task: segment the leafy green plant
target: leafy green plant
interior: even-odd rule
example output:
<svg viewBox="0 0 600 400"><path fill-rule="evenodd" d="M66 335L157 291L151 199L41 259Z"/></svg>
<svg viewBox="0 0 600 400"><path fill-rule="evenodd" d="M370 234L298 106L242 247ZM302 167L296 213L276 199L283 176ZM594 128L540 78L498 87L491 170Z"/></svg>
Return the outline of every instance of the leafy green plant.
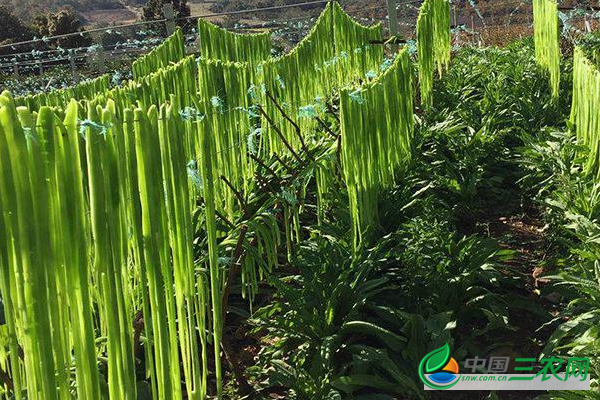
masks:
<svg viewBox="0 0 600 400"><path fill-rule="evenodd" d="M260 364L252 372L266 375L270 386L282 386L290 390L290 397L299 399L334 398L342 393L351 394L357 398L368 398L369 393L382 395L409 394L421 396L415 370L411 367L419 362L422 343L440 334L451 325L447 314L441 314L426 322L421 317L405 313L391 306L390 300L396 297L398 289L383 277L377 277L374 268L377 262L372 256L353 258L353 249L333 239L321 238L300 249L297 261L298 274L270 281L277 293L273 303L258 310L253 318L259 331L266 331L264 341L273 343L262 351Z"/></svg>
<svg viewBox="0 0 600 400"><path fill-rule="evenodd" d="M600 188L595 173L590 173L590 163L596 158L593 142L586 138L587 130L579 124L580 134L574 135L570 132L542 131L537 136L529 136L524 139L525 145L521 152L521 161L528 171L522 182L530 187L543 212L549 227L549 234L558 245L553 250L559 269L544 278L551 282L541 293L557 293L561 306L559 314L540 329L550 327L554 330L543 349L543 354L560 354L564 356L587 356L591 358L590 372L593 376L600 343L600 334L597 330L600 288L598 260L600 256L598 219L600 215ZM587 98L580 93L574 97L572 120L580 124L590 121L581 107L590 107ZM563 399L580 398L583 394L573 393L553 392L543 398ZM586 84L582 82L582 76L574 76L575 90L582 90ZM579 59L576 63L584 63L575 74L584 72L588 68L592 68L588 61ZM592 392L585 394L586 399L598 397L597 387L592 386ZM583 57L582 49L577 49L578 57Z"/></svg>
<svg viewBox="0 0 600 400"><path fill-rule="evenodd" d="M444 78L434 89L434 98L435 112L427 113L432 119L443 120L448 112L456 111L462 122L475 128L485 124L491 132L496 129L509 129L516 139L522 131L533 133L545 126L562 126L569 113L570 96L572 80L569 63L563 63L560 90L563 95L557 105L549 100L552 96L547 77L540 70L534 58L532 41L523 39L504 48L494 48L464 47L458 50L456 56L461 61L452 64Z"/></svg>

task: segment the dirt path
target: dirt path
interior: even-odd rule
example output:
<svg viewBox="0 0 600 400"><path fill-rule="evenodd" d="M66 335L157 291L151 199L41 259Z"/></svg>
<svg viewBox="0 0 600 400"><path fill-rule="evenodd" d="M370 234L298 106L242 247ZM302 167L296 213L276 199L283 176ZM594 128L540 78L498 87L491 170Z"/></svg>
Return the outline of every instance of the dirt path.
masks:
<svg viewBox="0 0 600 400"><path fill-rule="evenodd" d="M551 329L540 329L541 326L555 315L557 305L551 295L544 294L542 288L549 282L541 277L548 273L547 264L550 247L546 236L544 224L533 210L526 213L495 217L485 224L487 236L497 240L502 249L513 252L513 256L504 263L508 271L519 283L513 290L514 296L520 298L509 311L510 317L510 324L516 329L511 337L506 338L506 346L497 349L494 354L514 357L538 357L544 345L551 334ZM500 399L533 399L541 394L537 392L516 392L504 391L498 393ZM515 373L509 369L508 373Z"/></svg>

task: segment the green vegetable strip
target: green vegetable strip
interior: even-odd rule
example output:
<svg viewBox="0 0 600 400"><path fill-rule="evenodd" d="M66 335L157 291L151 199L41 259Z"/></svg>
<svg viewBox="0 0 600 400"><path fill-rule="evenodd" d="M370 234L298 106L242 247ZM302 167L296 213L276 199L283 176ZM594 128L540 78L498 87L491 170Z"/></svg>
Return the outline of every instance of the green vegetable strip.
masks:
<svg viewBox="0 0 600 400"><path fill-rule="evenodd" d="M173 109L168 106L162 106L160 112L159 131L161 161L165 186L166 209L169 228L169 239L172 252L172 258L175 281L175 293L177 305L178 332L181 343L181 351L188 398L193 399L199 399L203 397L199 356L199 347L196 331L197 324L195 310L199 307L194 278L193 242L192 217L189 205L189 198L188 180L186 170L184 138L188 133L182 120L173 114Z"/></svg>
<svg viewBox="0 0 600 400"><path fill-rule="evenodd" d="M89 190L91 223L94 242L94 267L98 281L100 296L102 319L106 322L108 362L108 385L111 398L128 399L136 399L131 321L125 308L123 296L124 292L121 271L124 260L122 241L124 233L122 215L119 205L119 192L117 176L117 159L114 145L112 127L106 126L107 132L99 132L90 127L86 129L86 148ZM91 106L88 111L88 118L93 121L101 121L108 125L114 122L109 112Z"/></svg>
<svg viewBox="0 0 600 400"><path fill-rule="evenodd" d="M63 225L62 240L65 247L65 265L71 321L73 325L72 330L75 358L78 398L100 398L100 389L94 342L95 338L92 320L92 306L90 296L90 285L88 253L89 246L87 226L85 197L83 185L82 169L74 166L81 166L78 128L77 124L78 110L77 104L73 100L67 107L64 125L64 134L57 133L54 138L57 142L55 148L62 152L57 155L57 173L62 181L62 185L58 189L61 194L61 220Z"/></svg>
<svg viewBox="0 0 600 400"><path fill-rule="evenodd" d="M94 79L83 82L71 88L55 90L48 93L40 93L15 99L16 106L25 106L31 111L37 111L43 106L62 107L69 103L71 99L84 100L90 100L102 93L109 90L111 79L110 75L106 74Z"/></svg>
<svg viewBox="0 0 600 400"><path fill-rule="evenodd" d="M22 398L22 391L19 370L18 344L17 329L22 330L25 326L22 319L25 315L21 307L24 301L23 284L17 279L21 270L18 243L19 233L18 228L17 199L18 195L15 181L21 171L12 171L9 149L9 137L7 129L13 129L14 119L10 94L6 92L0 96L0 116L4 121L0 120L0 200L2 207L2 219L0 219L0 229L3 234L0 238L1 242L0 248L2 261L0 265L2 273L2 284L1 288L7 322L9 329L9 344L13 381L15 385L15 394L18 398ZM24 359L26 376L35 381L37 372L32 360L35 355ZM26 336L22 338L24 350L31 350L30 340ZM37 384L33 382L27 382L28 389Z"/></svg>
<svg viewBox="0 0 600 400"><path fill-rule="evenodd" d="M181 394L175 326L175 320L172 297L172 278L168 267L170 263L167 257L166 242L167 238L166 227L164 195L160 162L160 147L157 129L158 117L156 108L152 107L147 114L141 109L135 109L135 131L137 166L137 172L139 183L139 193L141 205L144 255L149 289L154 342L158 393L160 399L181 399Z"/></svg>
<svg viewBox="0 0 600 400"><path fill-rule="evenodd" d="M286 110L290 117L296 119L297 108L310 102L314 103L317 96L326 96L334 85L337 75L328 73L326 63L331 63L335 55L335 47L332 38L333 27L332 6L329 2L308 35L289 53L283 56L266 61L260 68L265 88ZM273 121L280 123L280 127L286 139L294 149L300 148L300 142L291 123L284 121L277 109L270 101L264 100L266 111ZM267 141L265 150L269 152L286 153L287 148L266 120L262 124Z"/></svg>
<svg viewBox="0 0 600 400"><path fill-rule="evenodd" d="M419 79L421 98L421 103L426 110L431 107L433 103L432 93L433 87L434 74L436 67L440 76L450 63L451 46L450 23L450 5L448 0L425 0L421 6L417 22L417 44L419 75Z"/></svg>
<svg viewBox="0 0 600 400"><path fill-rule="evenodd" d="M56 150L55 137L63 134L58 128L59 123L51 109L44 106L39 111L36 126L32 116L27 109L20 108L19 113L23 125L30 126L35 135L36 139L31 141L40 146L40 151L44 156L44 167L43 174L48 185L48 203L50 223L50 231L47 239L50 243L50 248L54 249L50 261L53 268L46 271L49 296L48 307L52 330L54 355L58 388L60 398L69 398L69 381L67 373L71 360L68 339L70 329L68 316L66 280L64 265L66 261L62 237L63 233L61 224L63 217L61 210L61 190L56 169Z"/></svg>
<svg viewBox="0 0 600 400"><path fill-rule="evenodd" d="M433 41L434 53L434 58L438 73L441 76L445 69L447 69L450 63L451 53L451 34L450 30L451 26L450 9L450 2L447 0L434 0L434 37Z"/></svg>
<svg viewBox="0 0 600 400"><path fill-rule="evenodd" d="M251 34L240 34L227 31L203 19L198 19L198 32L200 40L200 55L205 58L225 61L242 62L247 62L254 65L259 63L269 58L271 53L271 37L270 32Z"/></svg>
<svg viewBox="0 0 600 400"><path fill-rule="evenodd" d="M9 216L4 215L8 208L3 206L3 201L7 201L7 196L4 187L0 183L0 210L2 210L2 214L0 214L0 294L3 298L4 312L7 329L5 338L8 344L10 370L12 371L13 389L14 396L18 399L22 398L22 393L18 339L16 329L18 322L12 298L16 293L16 288L14 284L14 276L12 247L9 250L9 242L12 236ZM0 157L6 157L5 152L0 151ZM4 174L0 171L0 179L4 180ZM0 169L4 168L4 165L0 161Z"/></svg>
<svg viewBox="0 0 600 400"><path fill-rule="evenodd" d="M170 65L137 80L127 82L123 86L114 88L106 92L104 97L113 99L117 105L117 114L118 118L122 119L123 109L137 107L140 103L145 107L152 105L158 106L163 103L169 101L176 101L180 109L190 106L194 106L196 101L197 83L197 69L195 56L189 56L174 64Z"/></svg>
<svg viewBox="0 0 600 400"><path fill-rule="evenodd" d="M143 227L139 183L137 172L137 164L134 119L133 110L125 109L123 115L124 119L122 140L123 158L125 166L125 184L123 189L126 200L125 202L126 208L125 212L128 219L128 224L131 234L129 243L135 277L138 282L138 295L141 299L144 322L144 334L149 344L153 339L153 321L149 296L148 280L144 256L143 239ZM153 350L146 346L146 361L147 375L150 379L153 398L158 397L157 378Z"/></svg>
<svg viewBox="0 0 600 400"><path fill-rule="evenodd" d="M185 44L183 32L179 27L174 34L168 38L159 46L146 55L135 61L132 66L134 78L136 80L141 78L168 66L171 63L176 63L185 57Z"/></svg>
<svg viewBox="0 0 600 400"><path fill-rule="evenodd" d="M410 159L413 130L413 110L412 73L410 60L406 50L402 50L397 56L392 66L373 83L360 90L361 101L357 101L356 92L349 89L342 92L340 100L342 141L342 159L343 169L350 200L350 210L353 223L356 247L363 242L365 232L377 222L377 194L380 188L390 187Z"/></svg>
<svg viewBox="0 0 600 400"><path fill-rule="evenodd" d="M251 107L251 96L248 91L239 89L251 87L252 70L245 64L199 59L198 64L199 80L198 87L200 88L198 106L195 115L188 116L212 137L216 155L213 160L213 170L219 173L213 182L215 207L231 220L236 220L243 211L235 194L228 184L232 185L238 193L248 193L253 182L254 166L248 154L259 149L248 145L248 138L255 128L254 124L258 122L257 111ZM268 262L260 265L247 263L241 272L243 284L242 294L244 298L248 293L252 298L258 287L257 277L277 264L277 257L267 257Z"/></svg>
<svg viewBox="0 0 600 400"><path fill-rule="evenodd" d="M216 222L215 193L214 183L217 178L214 173L214 161L216 157L216 150L214 145L213 132L210 131L210 126L207 126L203 123L199 123L198 135L199 137L199 156L203 181L205 210L205 216L208 247L208 265L210 273L210 286L212 309L213 325L212 329L215 360L215 370L217 389L217 397L221 400L223 390L222 383L221 352L220 348L222 335L222 290L221 285L222 279L218 261L217 236Z"/></svg>
<svg viewBox="0 0 600 400"><path fill-rule="evenodd" d="M50 233L49 187L46 177L46 158L33 131L26 136L19 122L13 99L6 93L0 96L0 143L2 148L7 149L8 156L4 158L3 179L3 203L7 230L12 233L12 244L15 278L18 319L22 334L21 340L25 356L25 369L27 377L27 390L29 399L59 399L58 383L62 386L63 382L57 382L53 350L61 346L52 342L56 337L52 334L49 307L49 296L56 295L55 287L47 285L47 273L51 268L52 253L48 240Z"/></svg>
<svg viewBox="0 0 600 400"><path fill-rule="evenodd" d="M534 37L536 60L539 65L549 74L552 97L557 100L559 94L560 74L560 52L558 23L558 3L554 0L533 0L534 32Z"/></svg>

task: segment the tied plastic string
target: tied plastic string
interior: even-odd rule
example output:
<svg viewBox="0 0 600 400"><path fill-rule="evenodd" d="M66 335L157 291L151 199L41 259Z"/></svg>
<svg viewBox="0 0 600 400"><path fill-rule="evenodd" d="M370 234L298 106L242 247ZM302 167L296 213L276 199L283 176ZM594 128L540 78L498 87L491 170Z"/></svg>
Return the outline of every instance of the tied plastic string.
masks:
<svg viewBox="0 0 600 400"><path fill-rule="evenodd" d="M278 75L277 75L276 79L275 77L277 83L278 83L281 89L285 89L286 88L285 83L282 78Z"/></svg>
<svg viewBox="0 0 600 400"><path fill-rule="evenodd" d="M359 88L354 91L349 93L349 98L350 96L351 101L355 102L361 105L363 105L365 102L364 98L362 96L362 90Z"/></svg>
<svg viewBox="0 0 600 400"><path fill-rule="evenodd" d="M84 137L85 133L88 128L102 136L106 136L107 132L111 125L103 125L95 122L89 119L86 119L79 122L79 132L82 137Z"/></svg>
<svg viewBox="0 0 600 400"><path fill-rule="evenodd" d="M250 153L254 155L256 155L256 150L254 141L255 137L262 133L262 128L259 127L252 130L248 136L247 141L247 147Z"/></svg>
<svg viewBox="0 0 600 400"><path fill-rule="evenodd" d="M203 183L202 178L199 172L198 167L196 160L191 160L187 163L186 167L187 173L192 183L197 189L202 190L203 188Z"/></svg>
<svg viewBox="0 0 600 400"><path fill-rule="evenodd" d="M206 116L206 115L201 113L193 107L188 106L183 109L179 111L179 113L182 119L186 121L191 121L193 120L197 122L204 120Z"/></svg>
<svg viewBox="0 0 600 400"><path fill-rule="evenodd" d="M317 105L313 104L310 104L299 108L298 115L299 118L312 119L317 117L318 116Z"/></svg>
<svg viewBox="0 0 600 400"><path fill-rule="evenodd" d="M224 113L224 105L223 101L220 97L216 96L212 96L210 100L211 104L220 114Z"/></svg>

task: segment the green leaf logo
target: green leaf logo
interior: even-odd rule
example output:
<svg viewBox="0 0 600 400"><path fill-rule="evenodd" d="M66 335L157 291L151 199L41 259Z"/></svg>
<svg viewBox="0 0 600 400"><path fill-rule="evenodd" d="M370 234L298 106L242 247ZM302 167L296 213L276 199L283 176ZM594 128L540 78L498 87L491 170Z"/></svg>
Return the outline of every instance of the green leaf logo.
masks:
<svg viewBox="0 0 600 400"><path fill-rule="evenodd" d="M444 346L433 351L426 355L424 359L426 360L425 369L426 373L432 373L437 370L442 368L448 363L450 356L450 349L448 344L445 344Z"/></svg>
<svg viewBox="0 0 600 400"><path fill-rule="evenodd" d="M446 343L445 345L427 354L421 361L419 367L419 375L424 384L433 389L447 389L455 385L460 379L456 379L448 384L441 384L431 381L425 374L432 374L440 370L446 366L450 360L450 346Z"/></svg>

